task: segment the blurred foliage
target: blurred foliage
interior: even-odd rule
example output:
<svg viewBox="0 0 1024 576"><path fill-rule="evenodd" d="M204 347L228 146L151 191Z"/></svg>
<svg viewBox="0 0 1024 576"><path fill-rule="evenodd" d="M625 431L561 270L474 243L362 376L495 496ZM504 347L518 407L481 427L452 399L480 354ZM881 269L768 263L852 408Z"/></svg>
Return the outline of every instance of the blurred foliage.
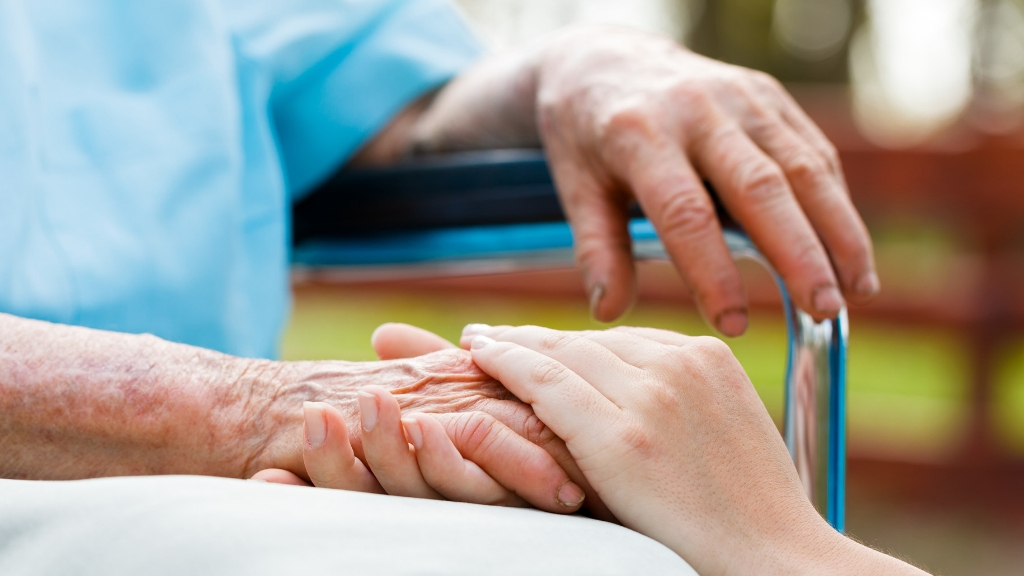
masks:
<svg viewBox="0 0 1024 576"><path fill-rule="evenodd" d="M845 38L837 50L821 59L808 59L787 49L773 31L777 0L703 0L703 9L698 20L693 23L688 44L696 51L717 59L767 72L785 82L825 82L842 83L848 80L848 54L850 39L857 28L863 23L865 15L864 0L841 0L848 6L852 16ZM816 0L801 0L797 9L813 10Z"/></svg>
<svg viewBox="0 0 1024 576"><path fill-rule="evenodd" d="M1003 352L1001 361L998 367L995 387L993 391L992 414L996 436L1007 450L1019 456L1024 454L1024 342L1018 342Z"/></svg>

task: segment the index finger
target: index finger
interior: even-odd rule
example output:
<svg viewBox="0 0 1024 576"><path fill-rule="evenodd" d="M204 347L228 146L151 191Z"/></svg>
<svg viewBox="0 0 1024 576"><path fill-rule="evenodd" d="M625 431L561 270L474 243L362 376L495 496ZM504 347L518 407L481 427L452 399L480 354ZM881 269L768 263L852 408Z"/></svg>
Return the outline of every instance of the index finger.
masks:
<svg viewBox="0 0 1024 576"><path fill-rule="evenodd" d="M579 441L584 448L594 435L588 433L594 422L601 422L603 427L613 422L621 410L586 381L559 362L547 356L514 343L497 341L485 336L477 336L472 341L471 350L474 362L483 370L506 386L513 394L532 406L538 418L565 441L571 452L574 444ZM582 455L573 452L573 457L578 460Z"/></svg>
<svg viewBox="0 0 1024 576"><path fill-rule="evenodd" d="M478 466L488 476L531 504L546 511L558 513L571 513L578 510L584 498L584 491L573 483L567 474L548 452L519 435L490 415L479 412L412 416L439 429L439 434L434 434L439 444L448 440L461 456ZM424 474L434 487L445 493L439 483L432 482L428 470L424 469Z"/></svg>

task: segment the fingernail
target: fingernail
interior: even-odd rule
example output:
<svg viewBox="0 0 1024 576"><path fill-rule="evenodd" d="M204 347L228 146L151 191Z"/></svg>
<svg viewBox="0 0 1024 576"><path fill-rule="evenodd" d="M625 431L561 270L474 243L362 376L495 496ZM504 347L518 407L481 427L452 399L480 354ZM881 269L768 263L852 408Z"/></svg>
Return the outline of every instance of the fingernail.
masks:
<svg viewBox="0 0 1024 576"><path fill-rule="evenodd" d="M728 336L738 336L744 333L748 325L748 315L745 309L741 308L732 308L724 311L718 315L715 325L720 332Z"/></svg>
<svg viewBox="0 0 1024 576"><path fill-rule="evenodd" d="M490 330L491 326L486 324L478 323L472 323L465 326L462 333L465 336L471 336L483 333Z"/></svg>
<svg viewBox="0 0 1024 576"><path fill-rule="evenodd" d="M415 448L420 449L423 443L422 430L419 423L415 419L409 418L403 418L401 421L408 437Z"/></svg>
<svg viewBox="0 0 1024 576"><path fill-rule="evenodd" d="M866 296L872 296L876 294L880 291L880 282L877 274L873 271L869 271L860 277L855 286L856 293Z"/></svg>
<svg viewBox="0 0 1024 576"><path fill-rule="evenodd" d="M567 507L574 507L580 504L585 498L585 493L581 488L571 481L566 481L559 489L557 495L557 499L560 504Z"/></svg>
<svg viewBox="0 0 1024 576"><path fill-rule="evenodd" d="M303 407L305 426L305 433L308 448L315 449L321 446L325 442L327 431L327 424L324 412L316 403L310 402L304 402Z"/></svg>
<svg viewBox="0 0 1024 576"><path fill-rule="evenodd" d="M843 298L835 285L823 285L816 288L813 293L812 303L818 313L831 316L837 314L844 304Z"/></svg>
<svg viewBox="0 0 1024 576"><path fill-rule="evenodd" d="M261 478L257 478L253 477L248 479L250 481L258 482L262 482L266 483L267 481Z"/></svg>
<svg viewBox="0 0 1024 576"><path fill-rule="evenodd" d="M489 337L482 335L478 335L473 338L471 345L471 350L479 350L490 344L495 342L495 340Z"/></svg>
<svg viewBox="0 0 1024 576"><path fill-rule="evenodd" d="M590 292L590 308L592 316L596 316L597 309L605 293L605 288L604 284L599 282L592 286Z"/></svg>
<svg viewBox="0 0 1024 576"><path fill-rule="evenodd" d="M364 431L369 432L374 428L378 420L378 413L379 409L377 399L373 394L360 390L357 394L358 401L360 409L360 413L361 423Z"/></svg>

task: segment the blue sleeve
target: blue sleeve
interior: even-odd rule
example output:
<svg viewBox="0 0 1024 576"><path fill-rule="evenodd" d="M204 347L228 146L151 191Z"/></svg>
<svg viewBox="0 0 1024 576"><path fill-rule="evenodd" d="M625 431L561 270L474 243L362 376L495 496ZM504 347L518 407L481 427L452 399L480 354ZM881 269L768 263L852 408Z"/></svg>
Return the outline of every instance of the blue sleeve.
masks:
<svg viewBox="0 0 1024 576"><path fill-rule="evenodd" d="M438 87L472 63L482 54L482 46L457 8L448 0L224 0L241 55L269 73L271 115L290 193L299 196L331 174L368 139L387 124L390 118L423 93Z"/></svg>

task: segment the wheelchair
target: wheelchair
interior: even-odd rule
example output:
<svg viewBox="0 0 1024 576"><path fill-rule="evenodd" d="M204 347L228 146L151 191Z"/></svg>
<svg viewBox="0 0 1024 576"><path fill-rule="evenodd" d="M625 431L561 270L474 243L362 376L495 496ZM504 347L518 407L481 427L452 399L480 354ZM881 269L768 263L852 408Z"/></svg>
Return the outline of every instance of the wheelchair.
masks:
<svg viewBox="0 0 1024 576"><path fill-rule="evenodd" d="M298 201L293 208L293 267L324 272L341 279L370 279L480 275L573 266L572 234L562 212L543 152L536 150L502 150L453 154L419 159L391 167L340 171L310 195ZM788 341L783 434L806 493L821 515L837 530L844 531L845 513L847 316L845 308L836 319L817 322L793 304L781 280L747 236L719 205L725 240L735 259L753 259L771 271L780 291L787 324ZM628 226L637 260L668 260L652 224L635 209Z"/></svg>

